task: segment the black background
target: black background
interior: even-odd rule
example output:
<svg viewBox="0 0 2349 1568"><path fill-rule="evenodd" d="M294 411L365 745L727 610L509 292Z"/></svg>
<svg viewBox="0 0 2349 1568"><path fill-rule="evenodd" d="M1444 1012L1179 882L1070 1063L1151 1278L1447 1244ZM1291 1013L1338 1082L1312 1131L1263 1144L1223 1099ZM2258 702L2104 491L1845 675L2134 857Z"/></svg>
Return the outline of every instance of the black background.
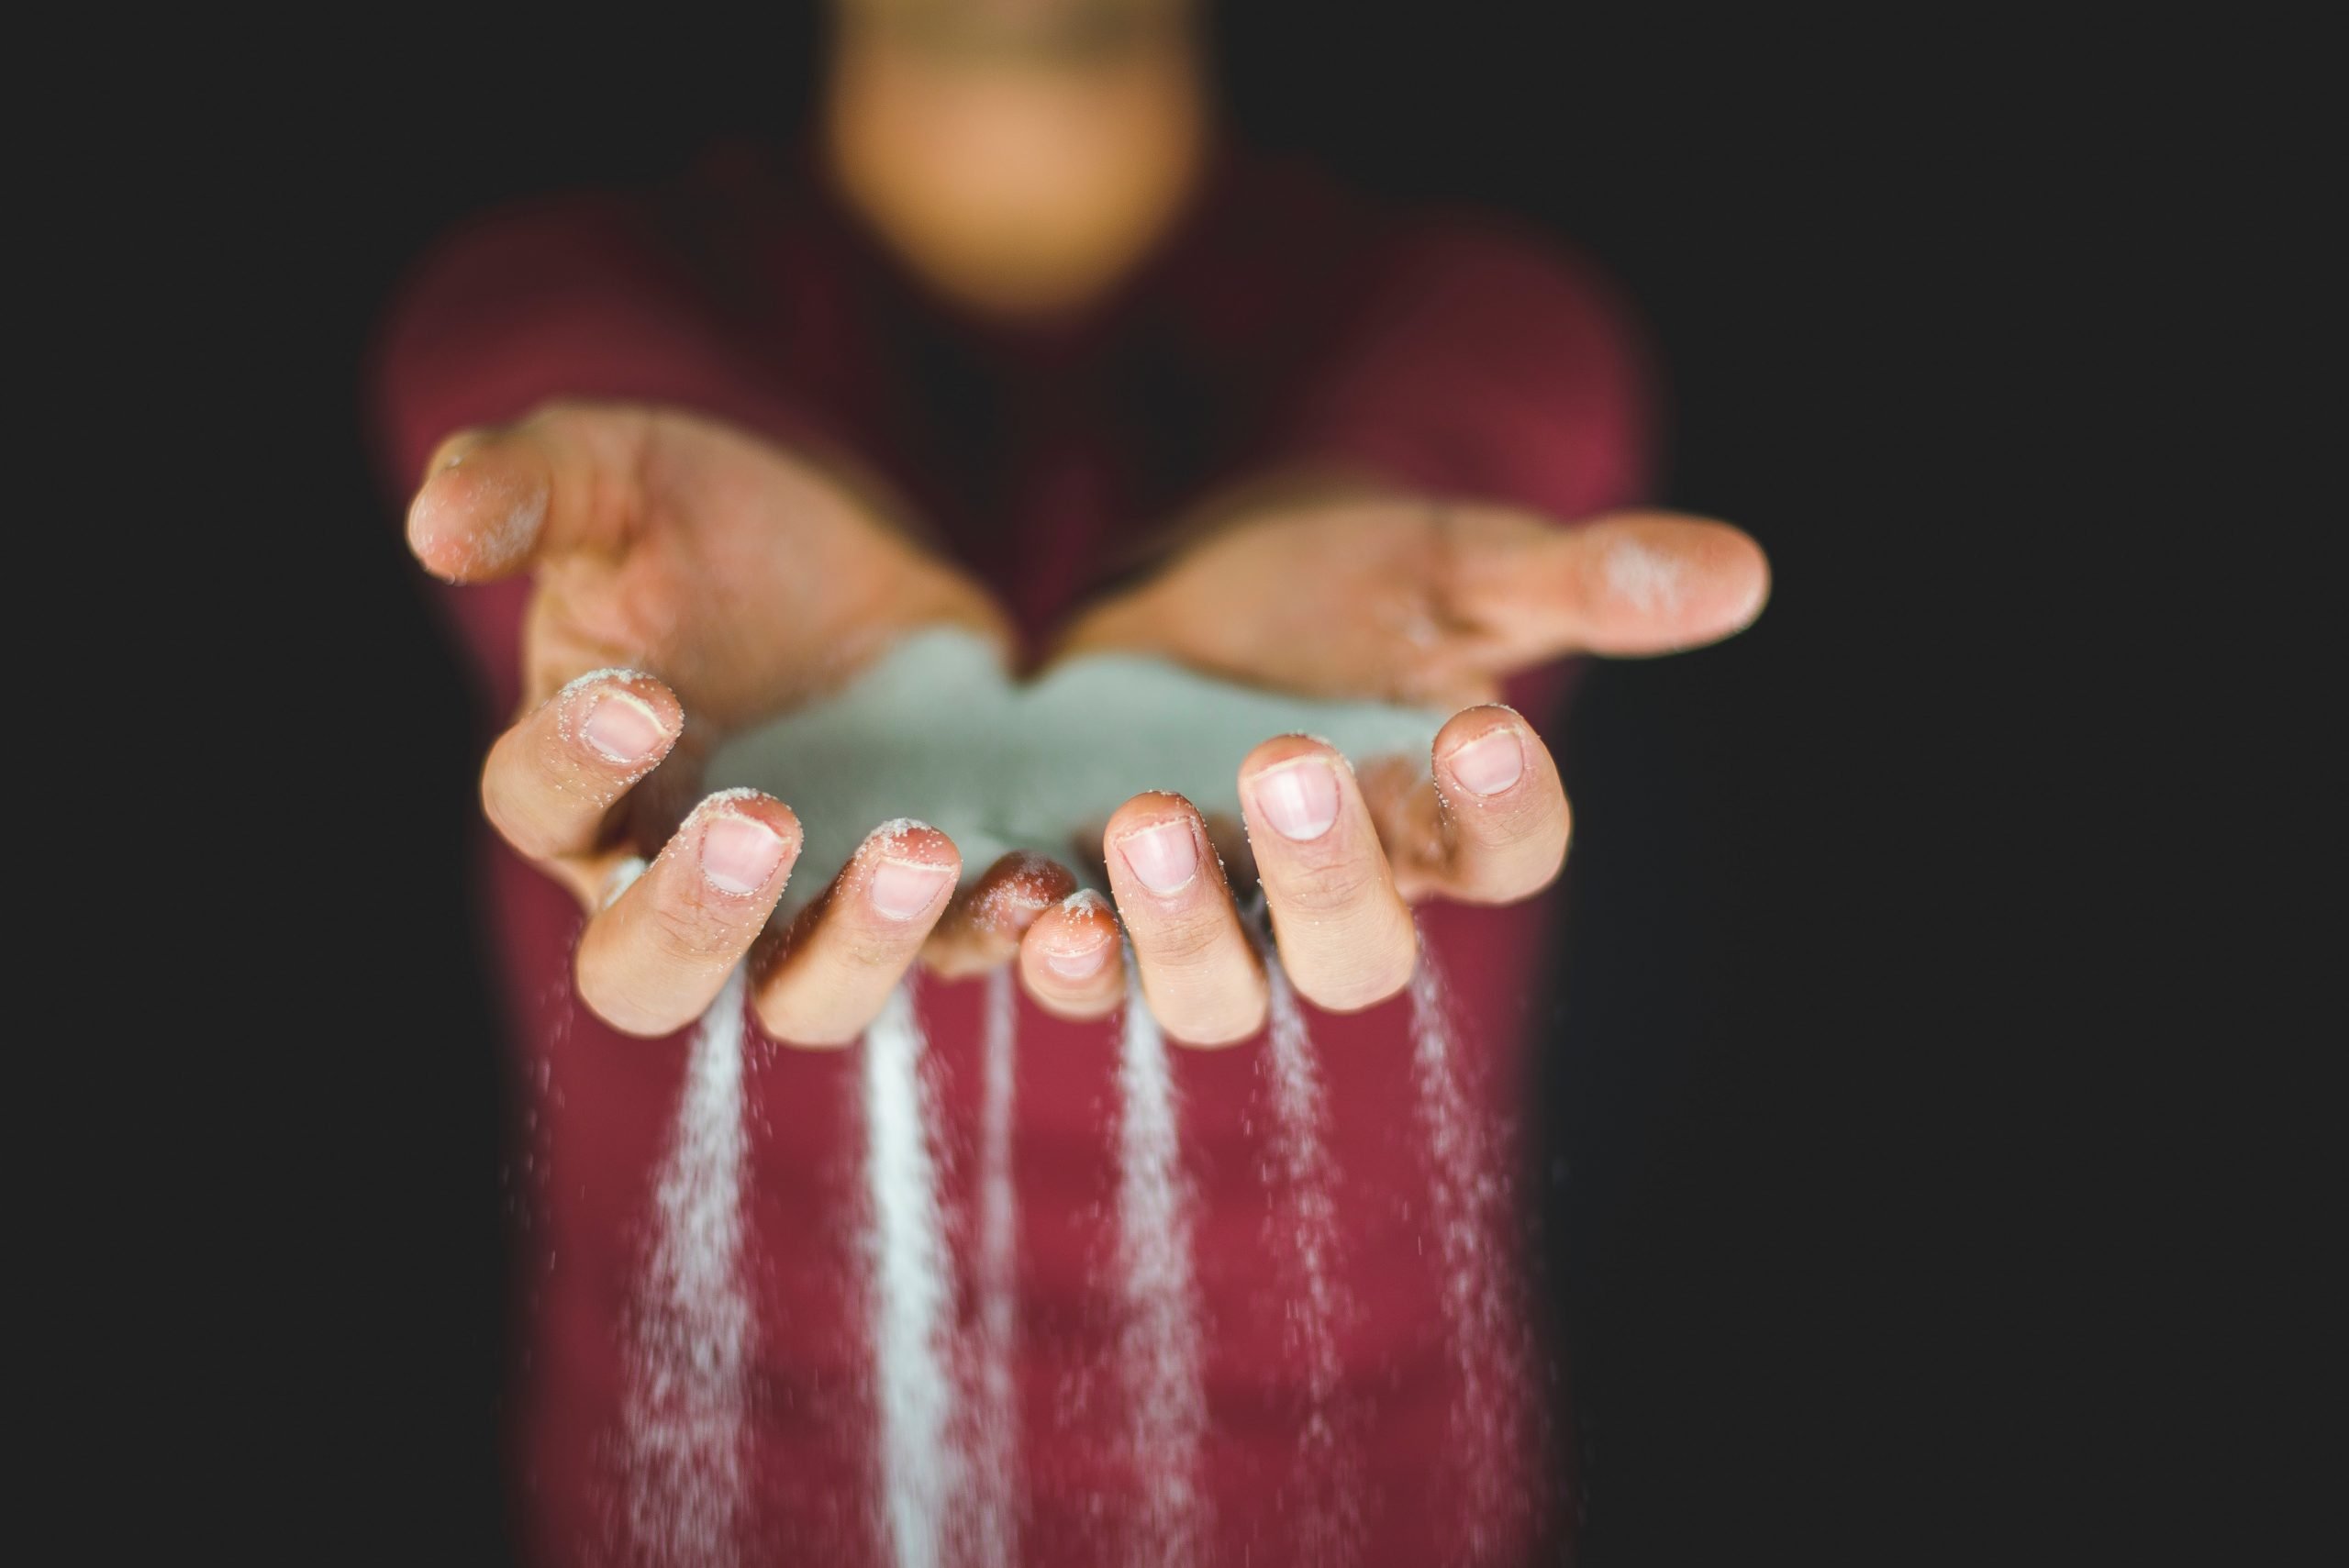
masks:
<svg viewBox="0 0 2349 1568"><path fill-rule="evenodd" d="M2128 90L2147 77L2091 25L1580 8L1562 23L1497 5L1394 7L1227 5L1218 30L1231 121L1244 138L1313 153L1371 190L1508 208L1576 241L1623 283L1664 352L1673 400L1663 502L1740 521L1771 550L1777 592L1761 625L1721 650L1595 673L1560 745L1578 817L1551 1038L1530 1120L1542 1282L1566 1345L1591 1564L2103 1557L2160 1511L2105 1485L2106 1459L2165 1439L2101 1386L2109 1337L2076 1286L2120 1223L2069 1168L2082 1139L2127 1118L2128 1084L2099 1080L2076 998L2109 943L2102 856L2154 803L2115 800L2056 760L2086 722L2125 749L2116 670L2191 704L2194 675L2150 637L2117 649L2051 606L2127 594L2107 552L2168 526L2121 394L2175 284L2143 266L2134 225L2184 165L2176 104ZM308 371L260 410L273 452L294 454L300 504L254 517L256 559L284 549L317 587L286 623L288 702L331 765L302 806L365 828L366 895L321 927L300 968L338 1022L254 1040L245 1082L302 1084L303 1116L256 1086L243 1152L290 1201L259 1217L284 1286L262 1307L264 1348L304 1412L285 1423L307 1506L269 1509L334 1560L498 1561L507 1550L495 1420L503 1345L500 1057L464 885L477 723L361 443L358 360L388 289L431 237L471 212L549 188L662 178L716 135L790 136L808 112L818 30L808 19L639 18L624 28L467 14L318 43L331 91L256 73L270 205L297 221L255 264Z"/></svg>

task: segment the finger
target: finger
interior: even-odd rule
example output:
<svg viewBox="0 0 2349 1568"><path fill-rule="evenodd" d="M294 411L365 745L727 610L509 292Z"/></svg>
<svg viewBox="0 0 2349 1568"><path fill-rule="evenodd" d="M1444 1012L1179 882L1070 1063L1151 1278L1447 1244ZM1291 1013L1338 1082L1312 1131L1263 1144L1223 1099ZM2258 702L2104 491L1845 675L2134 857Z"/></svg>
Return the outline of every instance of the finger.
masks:
<svg viewBox="0 0 2349 1568"><path fill-rule="evenodd" d="M924 824L904 821L885 825L869 836L821 900L803 914L761 960L752 996L762 1026L773 1038L797 1045L831 1046L849 1044L865 1029L919 951L952 894L960 871L959 854L944 834Z"/></svg>
<svg viewBox="0 0 2349 1568"><path fill-rule="evenodd" d="M974 884L958 893L927 941L922 953L924 962L948 979L990 971L1013 959L1019 950L1022 937L1041 915L1072 894L1077 886L1073 873L1044 856L1016 851L1000 858Z"/></svg>
<svg viewBox="0 0 2349 1568"><path fill-rule="evenodd" d="M614 548L623 536L636 506L637 479L654 417L644 409L567 403L550 406L514 426L462 431L442 441L410 506L406 526L410 549L429 572L452 583L483 583L511 575L548 550Z"/></svg>
<svg viewBox="0 0 2349 1568"><path fill-rule="evenodd" d="M1349 1012L1371 1006L1400 991L1411 978L1417 957L1417 935L1408 909L1395 889L1375 826L1344 757L1323 741L1286 735L1258 746L1241 766L1241 795L1283 966L1298 993L1326 1009Z"/></svg>
<svg viewBox="0 0 2349 1568"><path fill-rule="evenodd" d="M1204 825L1195 808L1181 796L1153 792L1134 796L1111 816L1105 836L1105 859L1119 914L1131 940L1147 1004L1166 1035L1190 1045L1230 1044L1258 1030L1265 1016L1267 992L1263 969L1241 923L1219 862L1208 848Z"/></svg>
<svg viewBox="0 0 2349 1568"><path fill-rule="evenodd" d="M787 806L754 791L733 790L712 795L690 816L652 862L587 923L575 961L579 995L598 1017L628 1034L666 1035L701 1015L766 926L802 847L801 826Z"/></svg>
<svg viewBox="0 0 2349 1568"><path fill-rule="evenodd" d="M1771 583L1766 558L1751 536L1724 523L1663 513L1619 513L1574 528L1560 528L1497 508L1460 507L1446 512L1447 615L1486 648L1493 668L1504 673L1577 651L1620 656L1656 654L1701 646L1742 630L1761 614Z"/></svg>
<svg viewBox="0 0 2349 1568"><path fill-rule="evenodd" d="M1408 900L1441 895L1471 903L1505 904L1531 897L1554 880L1564 860L1571 831L1571 813L1554 761L1546 746L1514 709L1487 704L1457 713L1439 730L1431 748L1431 776L1407 766L1366 772L1363 789L1386 850L1398 891Z"/></svg>
<svg viewBox="0 0 2349 1568"><path fill-rule="evenodd" d="M500 835L524 857L540 861L584 853L600 842L611 806L669 754L682 728L683 710L673 692L651 676L626 670L604 670L579 676L500 736L484 765L481 788L484 812Z"/></svg>
<svg viewBox="0 0 2349 1568"><path fill-rule="evenodd" d="M1114 1011L1124 1000L1126 987L1116 917L1108 900L1087 888L1042 911L1030 926L1019 947L1019 975L1025 990L1043 1009L1060 1018L1080 1020L1097 1019Z"/></svg>

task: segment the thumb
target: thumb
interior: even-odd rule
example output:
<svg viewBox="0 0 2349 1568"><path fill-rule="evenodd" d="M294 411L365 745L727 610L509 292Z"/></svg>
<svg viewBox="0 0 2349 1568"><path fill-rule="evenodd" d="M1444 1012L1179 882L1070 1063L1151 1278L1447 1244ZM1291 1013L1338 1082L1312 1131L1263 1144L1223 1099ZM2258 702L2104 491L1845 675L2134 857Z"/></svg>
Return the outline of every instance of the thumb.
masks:
<svg viewBox="0 0 2349 1568"><path fill-rule="evenodd" d="M627 530L652 419L644 409L569 404L550 406L514 426L461 431L441 442L409 507L406 531L412 552L434 574L453 583L486 583L521 572L545 554L618 546Z"/></svg>
<svg viewBox="0 0 2349 1568"><path fill-rule="evenodd" d="M1504 673L1577 651L1619 656L1653 655L1703 646L1742 630L1758 617L1771 591L1768 560L1752 537L1726 523L1661 512L1614 513L1570 528L1531 528L1516 513L1453 517L1453 614L1489 639Z"/></svg>

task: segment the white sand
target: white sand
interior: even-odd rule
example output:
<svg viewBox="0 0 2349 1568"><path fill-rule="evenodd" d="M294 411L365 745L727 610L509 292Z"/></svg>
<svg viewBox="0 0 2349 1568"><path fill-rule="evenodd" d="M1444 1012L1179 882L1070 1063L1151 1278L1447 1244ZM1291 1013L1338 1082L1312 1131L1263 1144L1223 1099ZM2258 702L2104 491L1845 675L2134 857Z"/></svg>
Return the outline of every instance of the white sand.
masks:
<svg viewBox="0 0 2349 1568"><path fill-rule="evenodd" d="M1127 1524L1132 1537L1126 1561L1159 1568L1188 1568L1198 1560L1208 1532L1198 1468L1207 1421L1198 1307L1194 1273L1191 1193L1181 1169L1178 1110L1164 1040L1146 1006L1129 960L1130 982L1120 1040L1118 1214L1125 1324L1120 1352L1130 1457L1143 1485L1139 1506Z"/></svg>
<svg viewBox="0 0 2349 1568"><path fill-rule="evenodd" d="M962 1461L949 1440L954 1419L949 1332L954 1307L938 1203L931 1121L918 1070L924 1043L908 982L896 987L864 1037L868 1197L872 1210L873 1342L880 1418L885 1525L898 1568L936 1568L942 1562L948 1512L963 1482Z"/></svg>
<svg viewBox="0 0 2349 1568"><path fill-rule="evenodd" d="M1318 1059L1305 1016L1260 918L1252 923L1264 958L1270 994L1268 1049L1260 1059L1275 1104L1271 1174L1275 1184L1269 1251L1281 1272L1286 1311L1286 1348L1304 1362L1308 1405L1287 1493L1298 1568L1341 1568L1361 1559L1364 1485L1356 1434L1341 1402L1343 1363L1337 1336L1356 1308L1343 1284L1333 1165L1327 1145L1328 1110Z"/></svg>
<svg viewBox="0 0 2349 1568"><path fill-rule="evenodd" d="M1022 1479L1019 1462L1020 1410L1018 1396L1018 1218L1013 1150L1016 1105L1017 1000L1011 969L1008 966L993 971L986 983L977 1236L978 1364L972 1415L974 1481L970 1526L974 1556L979 1564L1015 1564Z"/></svg>
<svg viewBox="0 0 2349 1568"><path fill-rule="evenodd" d="M684 1089L656 1194L658 1230L641 1299L624 1415L629 1462L629 1523L640 1559L651 1563L720 1568L737 1561L739 1529L746 1498L744 1379L754 1329L751 1303L743 1283L742 1231L744 979L739 967L700 1023L690 1050Z"/></svg>
<svg viewBox="0 0 2349 1568"><path fill-rule="evenodd" d="M805 829L805 851L777 914L785 917L822 891L878 820L904 817L935 825L957 844L966 881L1014 849L1048 855L1086 877L1107 817L1131 795L1152 789L1180 793L1204 812L1240 817L1237 768L1252 747L1277 735L1303 732L1324 738L1358 763L1374 757L1405 755L1422 766L1444 713L1377 704L1314 702L1205 678L1161 660L1113 654L1075 660L1026 686L1009 683L985 642L958 630L933 630L909 638L834 698L735 738L718 749L707 766L707 787L755 786L791 806ZM1071 851L1089 840L1094 855Z"/></svg>
<svg viewBox="0 0 2349 1568"><path fill-rule="evenodd" d="M1236 772L1246 752L1273 735L1320 735L1355 762L1401 755L1422 766L1443 713L1379 705L1314 703L1203 678L1157 660L1108 655L1072 662L1030 686L1010 684L985 643L957 631L912 637L834 698L732 740L709 762L707 787L763 789L798 812L807 844L779 917L818 895L881 820L919 818L955 840L967 881L1015 849L1048 855L1085 877L1106 817L1133 794L1156 788L1184 795L1207 814L1240 817ZM932 1131L918 1071L923 1039L905 986L865 1036L875 1369L882 1418L885 1528L896 1563L933 1568L954 1533L985 1558L1016 1549L1019 1473L1015 1385L1017 1216L1010 1172L1015 1118L1009 983L998 976L988 1009L977 1236L980 1323L970 1409L957 1421L952 1288L939 1210ZM664 1225L633 1431L650 1492L640 1486L640 1534L670 1554L723 1563L741 1509L740 1376L751 1329L739 1275L740 1000L738 981L703 1023L661 1207ZM1198 1468L1207 1424L1189 1191L1182 1174L1178 1105L1166 1047L1134 985L1124 1016L1119 1078L1119 1259L1126 1321L1120 1353L1130 1458L1146 1485L1130 1528L1133 1560L1177 1568L1205 1550L1209 1521ZM1462 1077L1438 978L1425 951L1412 992L1416 1072L1457 1389L1453 1443L1472 1556L1523 1512L1528 1345L1500 1221L1507 1197L1492 1130ZM1276 1114L1273 1154L1296 1306L1294 1351L1303 1358L1311 1408L1298 1455L1301 1562L1341 1561L1359 1538L1359 1489L1340 1410L1339 1325L1345 1318L1322 1085L1302 1015L1275 968L1268 1073Z"/></svg>
<svg viewBox="0 0 2349 1568"><path fill-rule="evenodd" d="M1483 1562L1521 1532L1531 1513L1528 1444L1532 1400L1531 1351L1512 1255L1504 1229L1510 1207L1508 1178L1490 1119L1463 1073L1442 973L1424 939L1410 991L1418 1115L1427 1140L1431 1216L1438 1238L1445 1327L1457 1382L1452 1416L1452 1462L1461 1491L1466 1561Z"/></svg>

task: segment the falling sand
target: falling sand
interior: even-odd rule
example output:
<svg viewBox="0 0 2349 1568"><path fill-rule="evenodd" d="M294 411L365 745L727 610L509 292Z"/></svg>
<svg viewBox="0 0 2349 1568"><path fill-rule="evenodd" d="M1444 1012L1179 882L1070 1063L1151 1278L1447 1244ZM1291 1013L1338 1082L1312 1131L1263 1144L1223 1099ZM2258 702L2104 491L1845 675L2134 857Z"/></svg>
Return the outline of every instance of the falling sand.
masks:
<svg viewBox="0 0 2349 1568"><path fill-rule="evenodd" d="M690 1046L684 1091L656 1192L658 1230L639 1310L636 1356L624 1406L629 1466L629 1521L640 1558L654 1563L721 1568L735 1562L746 1490L744 1373L754 1330L751 1304L743 1284L742 1227L744 983L739 969L705 1016Z"/></svg>
<svg viewBox="0 0 2349 1568"><path fill-rule="evenodd" d="M1320 1073L1304 1014L1259 920L1255 925L1270 989L1268 1050L1261 1059L1270 1083L1275 1111L1272 1171L1276 1184L1271 1251L1285 1262L1287 1346L1304 1363L1308 1404L1291 1486L1297 1562L1341 1568L1360 1557L1362 1494L1361 1463L1339 1401L1343 1370L1337 1333L1353 1307L1343 1294L1333 1166L1327 1150L1327 1111Z"/></svg>
<svg viewBox="0 0 2349 1568"><path fill-rule="evenodd" d="M1502 1228L1508 1192L1487 1115L1469 1091L1459 1058L1445 989L1433 952L1423 939L1410 992L1418 1112L1427 1140L1431 1209L1439 1245L1446 1331L1457 1385L1452 1418L1455 1471L1463 1488L1463 1562L1485 1562L1529 1519L1525 1405L1531 1357Z"/></svg>
<svg viewBox="0 0 2349 1568"><path fill-rule="evenodd" d="M1019 1413L1015 1373L1018 1323L1018 1218L1012 1159L1017 1053L1017 1006L1011 970L996 969L987 979L983 1048L982 1112L977 1231L978 1356L971 1419L973 1467L970 1520L971 1555L977 1563L1008 1565L1017 1562L1019 1492Z"/></svg>
<svg viewBox="0 0 2349 1568"><path fill-rule="evenodd" d="M949 1440L954 1417L951 1348L946 1340L952 1307L939 1209L930 1125L920 1073L923 1040L908 982L896 987L864 1036L867 1200L871 1207L872 1330L880 1419L885 1529L898 1568L940 1568L950 1508L963 1483L962 1465Z"/></svg>
<svg viewBox="0 0 2349 1568"><path fill-rule="evenodd" d="M877 818L910 812L940 826L958 845L966 880L1015 849L1062 859L1121 801L1147 788L1173 789L1208 813L1240 817L1235 772L1250 747L1280 732L1319 733L1352 759L1424 758L1443 715L1383 705L1305 702L1210 680L1155 660L1112 655L1072 661L1034 684L1017 685L977 639L941 630L910 638L831 698L732 740L710 761L707 784L766 789L800 813L806 846L778 920L820 892ZM938 1197L934 1127L919 1072L924 1043L908 987L901 987L866 1035L864 1069L873 1350L880 1422L883 1531L900 1568L1018 1561L1020 1528L1014 1012L1009 978L996 976L988 996L974 1236L977 1326L969 1355L955 1353L953 1289ZM742 1375L754 1329L741 1281L742 1000L739 976L697 1031L677 1128L658 1189L661 1221L629 1404L632 1520L647 1560L722 1565L737 1559L746 1505ZM1155 1568L1184 1568L1208 1554L1211 1518L1200 1467L1208 1427L1190 1194L1182 1173L1176 1098L1166 1045L1130 978L1119 1064L1118 1263L1124 1319L1119 1351L1128 1455L1140 1484L1128 1560ZM1500 1218L1507 1198L1490 1128L1464 1079L1431 960L1424 951L1411 994L1418 1114L1426 1136L1446 1329L1458 1385L1451 1457L1462 1482L1463 1551L1486 1557L1525 1513L1523 1382L1530 1362ZM1349 1427L1340 1334L1347 1318L1323 1083L1302 1013L1275 964L1267 1071L1275 1110L1275 1218L1307 1403L1291 1490L1301 1563L1347 1562L1363 1542L1360 1432ZM1673 584L1639 578L1640 592L1666 595Z"/></svg>
<svg viewBox="0 0 2349 1568"><path fill-rule="evenodd" d="M864 1084L872 1351L879 1410L882 1530L899 1568L1018 1562L1019 1513L1014 997L1008 972L988 981L976 1223L978 1326L970 1355L952 1343L954 1307L938 1189L934 1124L920 1071L924 1044L909 983L897 988L865 1036ZM628 1390L629 1520L640 1561L725 1566L740 1561L748 1500L744 1375L755 1329L742 1275L744 984L738 972L696 1029L655 1204L660 1225L638 1318L636 1362ZM1169 1568L1203 1561L1212 1522L1199 1473L1207 1421L1190 1191L1182 1173L1177 1099L1167 1047L1141 996L1130 959L1118 1078L1118 1257L1124 1318L1118 1347L1127 1456L1139 1485L1125 1561ZM1526 1378L1532 1362L1502 1226L1508 1196L1495 1134L1463 1071L1439 971L1424 943L1410 991L1418 1117L1424 1133L1446 1337L1455 1384L1448 1466L1458 1486L1461 1559L1482 1562L1509 1545L1531 1518ZM1271 1017L1264 1066L1275 1112L1270 1157L1276 1255L1284 1259L1289 1349L1302 1363L1307 1401L1290 1489L1295 1562L1336 1565L1360 1555L1364 1490L1337 1335L1353 1309L1344 1292L1324 1086L1303 1011L1268 945Z"/></svg>
<svg viewBox="0 0 2349 1568"><path fill-rule="evenodd" d="M1137 977L1130 980L1119 1074L1121 1111L1119 1137L1119 1244L1126 1318L1120 1351L1130 1456L1141 1485L1127 1561L1154 1568L1186 1568L1200 1560L1208 1526L1197 1471L1206 1420L1197 1300L1193 1269L1191 1195L1181 1172L1176 1104L1165 1043L1145 1004Z"/></svg>

